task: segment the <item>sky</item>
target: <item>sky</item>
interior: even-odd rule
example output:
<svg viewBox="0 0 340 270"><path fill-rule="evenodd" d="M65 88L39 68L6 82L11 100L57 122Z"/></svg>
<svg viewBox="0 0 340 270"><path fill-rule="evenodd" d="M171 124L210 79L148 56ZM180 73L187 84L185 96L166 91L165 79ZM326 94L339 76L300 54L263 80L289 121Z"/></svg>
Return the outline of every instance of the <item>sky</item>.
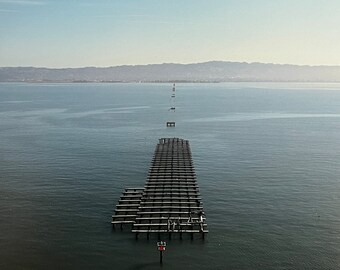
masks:
<svg viewBox="0 0 340 270"><path fill-rule="evenodd" d="M69 67L132 65L162 63L193 63L217 60L222 61L251 62L308 65L340 65L340 0L0 0L0 66L27 66L60 68Z"/></svg>

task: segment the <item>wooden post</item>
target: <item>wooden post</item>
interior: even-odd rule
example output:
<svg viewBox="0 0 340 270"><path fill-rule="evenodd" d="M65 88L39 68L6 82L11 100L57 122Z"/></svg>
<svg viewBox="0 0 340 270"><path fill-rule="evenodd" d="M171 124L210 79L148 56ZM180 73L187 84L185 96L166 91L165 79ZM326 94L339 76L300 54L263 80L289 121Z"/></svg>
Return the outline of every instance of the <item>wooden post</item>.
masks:
<svg viewBox="0 0 340 270"><path fill-rule="evenodd" d="M157 241L157 246L160 253L160 264L164 263L163 262L163 251L165 251L166 247L166 242L162 241L158 242Z"/></svg>
<svg viewBox="0 0 340 270"><path fill-rule="evenodd" d="M163 262L163 252L164 251L160 250L160 264L164 263Z"/></svg>

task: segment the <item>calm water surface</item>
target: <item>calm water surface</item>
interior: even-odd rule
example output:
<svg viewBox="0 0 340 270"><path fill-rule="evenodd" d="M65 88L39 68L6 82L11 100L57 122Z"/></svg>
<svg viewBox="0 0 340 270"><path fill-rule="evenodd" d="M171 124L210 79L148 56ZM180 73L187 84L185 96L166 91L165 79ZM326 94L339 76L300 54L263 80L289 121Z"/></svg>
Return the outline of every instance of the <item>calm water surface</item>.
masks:
<svg viewBox="0 0 340 270"><path fill-rule="evenodd" d="M129 231L111 230L110 217L124 187L144 186L155 145L160 137L182 137L190 141L210 232L206 240L169 240L162 269L340 269L340 84L269 84L241 83L219 84L179 84L176 105L176 128L166 128L164 123L172 117L169 112L171 84L5 84L0 86L0 269L159 269L156 239L147 240L142 238L137 241Z"/></svg>

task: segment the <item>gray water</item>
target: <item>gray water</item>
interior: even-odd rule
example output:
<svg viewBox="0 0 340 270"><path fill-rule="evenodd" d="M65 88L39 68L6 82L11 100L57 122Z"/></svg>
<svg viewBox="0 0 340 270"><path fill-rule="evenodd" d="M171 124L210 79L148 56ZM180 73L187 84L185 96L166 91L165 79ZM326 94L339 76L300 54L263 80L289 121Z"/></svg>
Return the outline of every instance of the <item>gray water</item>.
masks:
<svg viewBox="0 0 340 270"><path fill-rule="evenodd" d="M113 230L109 221L121 193L125 187L139 187L144 185L155 146L159 137L181 137L190 141L210 233L205 241L172 239L168 243L161 269L338 269L340 264L340 84L272 84L266 83L178 84L177 89L176 114L169 113L171 84L4 84L0 85L0 269L160 269L155 239L147 240L142 237L137 242L129 230ZM176 128L165 128L165 121L176 119Z"/></svg>

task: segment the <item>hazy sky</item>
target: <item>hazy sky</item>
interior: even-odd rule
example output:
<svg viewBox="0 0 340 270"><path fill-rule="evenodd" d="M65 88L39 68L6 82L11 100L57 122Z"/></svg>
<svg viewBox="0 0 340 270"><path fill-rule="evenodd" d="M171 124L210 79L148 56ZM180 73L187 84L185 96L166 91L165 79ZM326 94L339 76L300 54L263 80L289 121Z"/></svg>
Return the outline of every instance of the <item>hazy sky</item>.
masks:
<svg viewBox="0 0 340 270"><path fill-rule="evenodd" d="M140 64L169 62L188 63L217 60L248 62L264 62L321 65L340 65L340 0L31 0L0 0L0 66L35 66L58 67L107 66L127 64Z"/></svg>

